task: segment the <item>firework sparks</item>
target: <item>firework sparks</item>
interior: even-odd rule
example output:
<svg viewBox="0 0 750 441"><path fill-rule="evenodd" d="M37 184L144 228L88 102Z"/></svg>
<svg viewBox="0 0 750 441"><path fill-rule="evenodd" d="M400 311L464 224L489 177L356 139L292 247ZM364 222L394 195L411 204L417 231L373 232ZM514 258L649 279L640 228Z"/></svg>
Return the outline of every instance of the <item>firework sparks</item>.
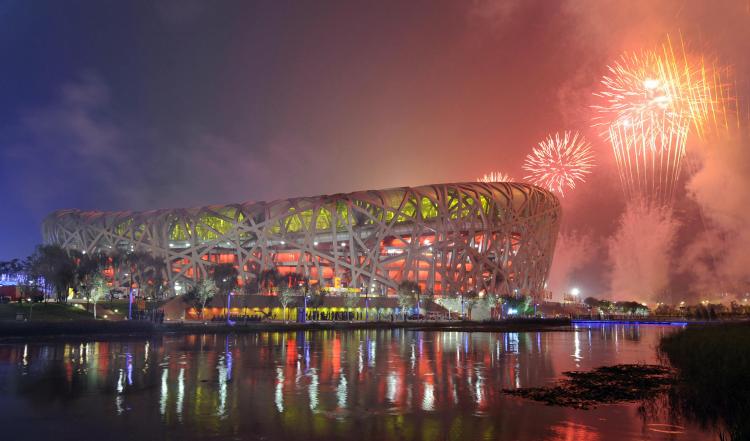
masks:
<svg viewBox="0 0 750 441"><path fill-rule="evenodd" d="M672 200L675 184L679 176L681 161L685 154L685 148L690 121L690 107L685 100L688 95L681 84L668 74L663 58L655 52L646 52L623 55L620 60L609 67L610 74L602 79L605 90L597 95L606 100L606 104L597 109L605 116L609 116L607 136L612 146L624 191L629 198L649 197L663 204Z"/></svg>
<svg viewBox="0 0 750 441"><path fill-rule="evenodd" d="M594 165L591 145L578 132L572 133L567 131L562 134L558 133L549 136L538 145L527 157L523 165L523 169L530 173L524 179L564 196L565 189L574 189L577 181L584 182L586 176Z"/></svg>
<svg viewBox="0 0 750 441"><path fill-rule="evenodd" d="M490 172L492 173L485 174L481 177L477 179L477 182L483 182L487 183L496 182L513 182L513 179L507 174L500 172Z"/></svg>
<svg viewBox="0 0 750 441"><path fill-rule="evenodd" d="M687 56L684 50L678 56L669 42L663 48L662 52L646 51L625 54L619 60L608 67L609 73L602 78L603 91L594 94L603 99L604 104L593 107L599 112L594 124L606 126L605 134L613 148L623 189L629 198L645 198L661 204L671 204L686 148L688 134L691 127L698 136L705 137L709 128L728 128L726 115L727 89L721 82L721 75L718 69L706 67L705 60Z"/></svg>

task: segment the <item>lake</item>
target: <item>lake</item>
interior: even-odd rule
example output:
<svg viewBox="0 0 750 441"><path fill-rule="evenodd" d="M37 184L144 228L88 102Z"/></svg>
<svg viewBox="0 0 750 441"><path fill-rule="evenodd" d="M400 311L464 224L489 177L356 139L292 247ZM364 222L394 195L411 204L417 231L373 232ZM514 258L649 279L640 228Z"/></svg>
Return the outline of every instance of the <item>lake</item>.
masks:
<svg viewBox="0 0 750 441"><path fill-rule="evenodd" d="M88 342L66 341L0 344L0 424L4 439L13 440L253 440L588 440L714 440L714 434L657 408L643 413L638 404L606 405L589 411L554 407L503 394L501 389L545 385L561 377L561 372L622 363L658 363L656 347L661 336L679 328L651 325L577 325L576 332L536 332L514 333L373 330L260 333L231 335L167 335L149 339L123 339Z"/></svg>

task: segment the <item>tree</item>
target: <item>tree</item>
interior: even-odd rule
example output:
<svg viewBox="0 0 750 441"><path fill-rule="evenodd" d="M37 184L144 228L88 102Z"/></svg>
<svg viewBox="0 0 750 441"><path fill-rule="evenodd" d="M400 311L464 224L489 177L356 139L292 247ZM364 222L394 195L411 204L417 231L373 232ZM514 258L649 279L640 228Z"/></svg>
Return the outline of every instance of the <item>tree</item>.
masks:
<svg viewBox="0 0 750 441"><path fill-rule="evenodd" d="M360 298L358 293L352 292L345 292L343 295L343 299L344 305L347 309L351 309L357 306ZM351 315L348 317L350 318L349 322L352 322Z"/></svg>
<svg viewBox="0 0 750 441"><path fill-rule="evenodd" d="M633 301L619 301L614 303L614 307L621 313L631 315L640 314L644 315L648 313L649 309L645 306L640 303Z"/></svg>
<svg viewBox="0 0 750 441"><path fill-rule="evenodd" d="M33 310L33 306L36 300L35 297L37 295L38 291L33 281L27 279L21 283L20 288L22 298L30 299L29 306L29 315L28 320L32 320Z"/></svg>
<svg viewBox="0 0 750 441"><path fill-rule="evenodd" d="M205 315L204 312L206 303L214 296L215 296L218 290L213 280L209 278L201 280L196 286L188 295L190 297L194 297L194 299L201 310L201 317L205 319Z"/></svg>
<svg viewBox="0 0 750 441"><path fill-rule="evenodd" d="M94 277L101 274L102 270L106 267L109 258L103 253L94 252L90 253L84 253L76 251L71 251L70 254L75 264L76 290L90 300L91 289Z"/></svg>
<svg viewBox="0 0 750 441"><path fill-rule="evenodd" d="M397 288L398 303L402 310L404 321L406 317L406 309L413 307L416 303L419 294L421 294L421 289L417 283L412 281L402 281Z"/></svg>
<svg viewBox="0 0 750 441"><path fill-rule="evenodd" d="M463 302L467 312L468 319L471 320L471 314L472 310L479 300L479 294L474 290L468 290L463 296Z"/></svg>
<svg viewBox="0 0 750 441"><path fill-rule="evenodd" d="M257 294L260 292L260 285L259 281L257 277L253 277L245 280L242 290L244 294L248 295Z"/></svg>
<svg viewBox="0 0 750 441"><path fill-rule="evenodd" d="M521 315L527 315L533 311L532 302L532 298L529 296L519 296L507 295L503 297L503 302L507 307L509 311L514 310L516 314Z"/></svg>
<svg viewBox="0 0 750 441"><path fill-rule="evenodd" d="M306 288L308 285L308 278L303 275L302 273L292 272L282 276L282 283L284 286L296 288L298 287L302 287Z"/></svg>
<svg viewBox="0 0 750 441"><path fill-rule="evenodd" d="M594 297L589 296L584 299L583 303L589 307L591 309L595 308L600 306L600 301Z"/></svg>
<svg viewBox="0 0 750 441"><path fill-rule="evenodd" d="M109 262L112 266L113 270L113 287L118 288L121 286L121 280L122 267L126 265L128 253L127 253L121 249L117 248L109 252Z"/></svg>
<svg viewBox="0 0 750 441"><path fill-rule="evenodd" d="M164 276L167 270L167 267L164 259L146 252L139 251L127 255L126 259L130 268L130 274L131 286L134 278L142 296L149 297L156 299L162 297L165 280Z"/></svg>
<svg viewBox="0 0 750 441"><path fill-rule="evenodd" d="M90 286L89 284L87 297L93 302L93 309L94 317L96 320L97 316L96 307L98 302L105 297L108 291L108 287L105 278L100 274L95 274L91 279Z"/></svg>
<svg viewBox="0 0 750 441"><path fill-rule="evenodd" d="M276 268L273 268L262 271L259 275L258 280L261 287L267 290L268 294L269 293L281 284L283 279L279 272Z"/></svg>
<svg viewBox="0 0 750 441"><path fill-rule="evenodd" d="M503 301L502 297L499 295L494 293L490 293L485 296L484 300L486 304L487 310L492 311L493 309L497 310L497 307L502 305ZM497 311L495 316L491 317L493 319L497 319Z"/></svg>
<svg viewBox="0 0 750 441"><path fill-rule="evenodd" d="M325 291L320 290L319 285L313 285L309 291L309 296L308 307L313 308L316 312L320 307L324 305L326 293Z"/></svg>
<svg viewBox="0 0 750 441"><path fill-rule="evenodd" d="M297 291L293 288L285 287L281 289L278 295L278 300L281 305L283 309L283 318L285 323L287 323L287 318L286 311L288 306L293 302L295 297L297 296Z"/></svg>
<svg viewBox="0 0 750 441"><path fill-rule="evenodd" d="M0 279L4 278L13 279L18 279L24 272L24 265L17 259L11 259L13 260L0 262Z"/></svg>
<svg viewBox="0 0 750 441"><path fill-rule="evenodd" d="M152 260L150 254L142 251L128 253L125 257L125 262L129 270L129 290L132 290L134 280L138 286L139 292L143 291L146 276L148 267Z"/></svg>
<svg viewBox="0 0 750 441"><path fill-rule="evenodd" d="M427 305L432 302L434 302L435 296L435 292L431 289L426 289L422 294L418 290L417 299L418 313L420 313L419 309L423 307L427 312Z"/></svg>
<svg viewBox="0 0 750 441"><path fill-rule="evenodd" d="M39 245L28 261L28 271L31 279L37 279L42 278L47 285L53 289L59 302L66 302L68 290L75 286L76 276L76 267L75 263L68 253L61 247L57 245Z"/></svg>
<svg viewBox="0 0 750 441"><path fill-rule="evenodd" d="M238 286L238 270L232 263L222 263L214 266L211 272L211 278L214 282L219 292L226 295L227 320L229 320L230 314L230 298L231 294Z"/></svg>
<svg viewBox="0 0 750 441"><path fill-rule="evenodd" d="M159 259L152 268L153 270L146 284L146 291L148 296L157 299L162 299L167 289L165 289L167 283L164 277L165 272L161 269L165 267L163 260Z"/></svg>

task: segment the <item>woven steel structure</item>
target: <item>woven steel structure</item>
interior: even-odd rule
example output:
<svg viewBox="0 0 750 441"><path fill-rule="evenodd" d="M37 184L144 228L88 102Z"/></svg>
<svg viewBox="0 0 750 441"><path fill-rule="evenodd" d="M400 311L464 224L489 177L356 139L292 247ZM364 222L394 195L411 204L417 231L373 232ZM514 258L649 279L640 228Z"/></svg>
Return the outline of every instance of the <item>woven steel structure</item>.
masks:
<svg viewBox="0 0 750 441"><path fill-rule="evenodd" d="M275 267L283 274L297 272L324 286L339 285L367 289L370 293L386 294L393 291L401 281L410 280L439 295L474 290L502 294L538 294L543 290L551 262L561 214L559 201L553 194L539 187L518 183L458 183L360 192L274 201L140 212L99 212L68 210L54 212L43 223L45 242L89 252L118 249L147 252L165 259L170 284L188 284L205 275L213 263L233 263L238 267L241 284L256 279L262 271Z"/></svg>

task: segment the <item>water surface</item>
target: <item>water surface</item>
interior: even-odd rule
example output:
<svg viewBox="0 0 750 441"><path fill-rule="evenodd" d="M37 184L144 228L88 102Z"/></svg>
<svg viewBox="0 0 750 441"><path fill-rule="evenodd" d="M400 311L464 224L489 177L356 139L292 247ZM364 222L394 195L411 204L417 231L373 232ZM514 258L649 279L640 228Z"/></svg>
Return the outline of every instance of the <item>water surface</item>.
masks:
<svg viewBox="0 0 750 441"><path fill-rule="evenodd" d="M610 405L587 411L553 407L502 394L503 388L547 385L568 370L585 370L608 364L658 362L655 348L661 335L676 328L650 325L579 325L578 332L477 333L394 330L371 330L213 335L164 336L148 340L0 344L0 422L4 439L106 440L153 439L182 440L359 440L708 440L716 437L688 423L661 415L645 417L637 404Z"/></svg>

